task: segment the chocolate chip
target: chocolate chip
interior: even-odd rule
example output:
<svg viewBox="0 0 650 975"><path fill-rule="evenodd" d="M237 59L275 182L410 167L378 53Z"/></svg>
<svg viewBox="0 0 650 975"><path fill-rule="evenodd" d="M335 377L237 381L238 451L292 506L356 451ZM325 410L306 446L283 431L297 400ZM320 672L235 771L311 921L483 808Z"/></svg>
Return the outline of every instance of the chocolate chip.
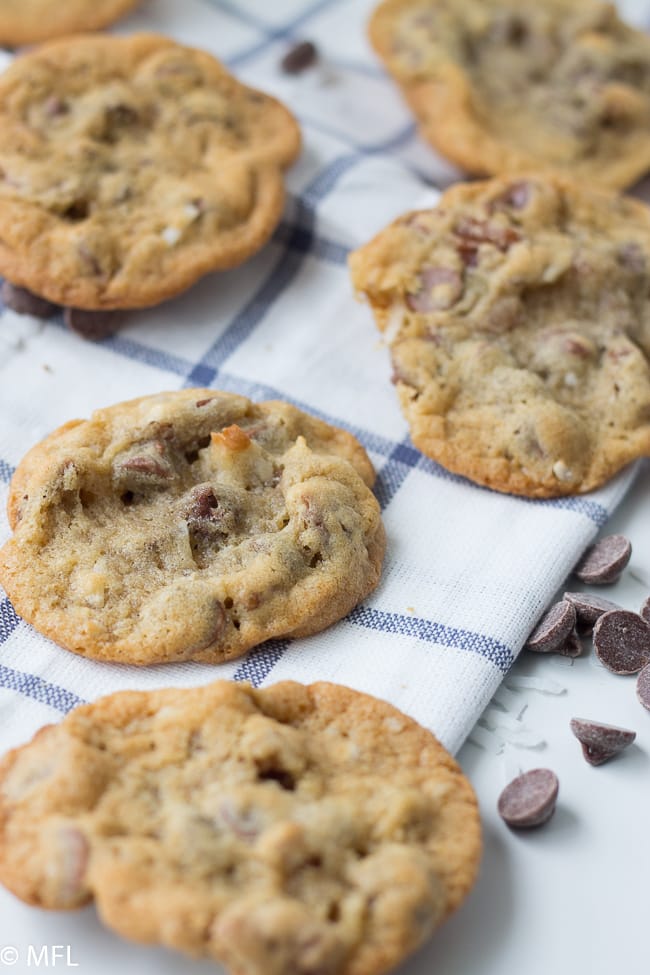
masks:
<svg viewBox="0 0 650 975"><path fill-rule="evenodd" d="M1 295L4 305L21 315L30 315L37 318L47 319L53 316L60 307L24 288L12 284L6 280L2 283Z"/></svg>
<svg viewBox="0 0 650 975"><path fill-rule="evenodd" d="M641 608L640 614L643 619L650 623L650 595L646 600Z"/></svg>
<svg viewBox="0 0 650 975"><path fill-rule="evenodd" d="M446 310L456 303L462 294L463 288L461 276L458 271L448 267L439 266L425 268L418 276L418 290L414 293L405 295L405 301L410 310L424 313L436 310Z"/></svg>
<svg viewBox="0 0 650 975"><path fill-rule="evenodd" d="M635 613L627 610L608 611L598 619L594 627L593 640L596 654L605 667L614 673L621 675L634 674L650 661L650 624Z"/></svg>
<svg viewBox="0 0 650 975"><path fill-rule="evenodd" d="M636 737L636 732L608 724L583 719L575 718L570 721L571 730L582 746L583 755L588 763L595 766L602 764L617 754L633 742Z"/></svg>
<svg viewBox="0 0 650 975"><path fill-rule="evenodd" d="M457 221L453 233L465 241L471 241L477 244L485 243L493 245L503 252L507 251L513 244L521 240L521 234L512 227L499 225L471 217L462 217Z"/></svg>
<svg viewBox="0 0 650 975"><path fill-rule="evenodd" d="M650 710L650 664L646 664L638 675L636 688L637 696L640 702L646 709Z"/></svg>
<svg viewBox="0 0 650 975"><path fill-rule="evenodd" d="M593 585L608 584L617 581L630 558L632 549L629 540L622 535L617 534L604 537L589 548L574 570L574 574L582 581Z"/></svg>
<svg viewBox="0 0 650 975"><path fill-rule="evenodd" d="M617 257L620 265L631 273L637 275L646 273L647 269L647 265L644 253L638 243L631 241L623 244L618 248Z"/></svg>
<svg viewBox="0 0 650 975"><path fill-rule="evenodd" d="M525 645L526 649L536 652L543 653L559 652L565 645L575 627L576 621L576 611L571 603L564 600L556 603L547 611L529 637Z"/></svg>
<svg viewBox="0 0 650 975"><path fill-rule="evenodd" d="M284 72L290 74L298 74L313 66L318 59L318 51L315 45L309 41L304 41L297 44L286 53L281 62L281 67Z"/></svg>
<svg viewBox="0 0 650 975"><path fill-rule="evenodd" d="M576 629L573 629L562 646L560 646L556 652L561 655L573 658L582 655L583 651L582 643Z"/></svg>
<svg viewBox="0 0 650 975"><path fill-rule="evenodd" d="M86 339L97 340L110 336L118 329L122 317L119 312L70 308L66 308L64 312L64 320L67 327L77 334Z"/></svg>
<svg viewBox="0 0 650 975"><path fill-rule="evenodd" d="M513 828L529 828L541 825L548 821L554 812L559 788L557 776L549 769L534 769L517 777L505 787L498 800L498 812L507 825Z"/></svg>
<svg viewBox="0 0 650 975"><path fill-rule="evenodd" d="M490 213L500 209L509 208L509 209L518 210L524 209L529 203L531 195L531 184L527 181L516 181L490 202L488 209Z"/></svg>
<svg viewBox="0 0 650 975"><path fill-rule="evenodd" d="M573 592L565 592L563 598L573 604L576 611L578 632L583 635L590 634L597 619L606 612L623 609L621 606L605 598L585 593Z"/></svg>

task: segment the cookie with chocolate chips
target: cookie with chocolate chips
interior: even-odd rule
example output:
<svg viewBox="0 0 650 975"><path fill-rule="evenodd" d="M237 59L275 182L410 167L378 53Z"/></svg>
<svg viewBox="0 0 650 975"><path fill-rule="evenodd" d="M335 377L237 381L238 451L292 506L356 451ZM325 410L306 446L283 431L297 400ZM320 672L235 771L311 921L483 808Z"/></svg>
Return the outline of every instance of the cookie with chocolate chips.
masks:
<svg viewBox="0 0 650 975"><path fill-rule="evenodd" d="M223 681L202 688L119 693L75 710L58 725L43 728L30 743L11 752L0 765L0 880L23 901L50 909L75 909L94 899L104 924L124 937L224 963L229 972L266 975L381 975L412 953L464 899L476 877L481 841L477 801L460 768L432 734L385 702L334 684L280 683L263 690Z"/></svg>
<svg viewBox="0 0 650 975"><path fill-rule="evenodd" d="M206 273L237 266L262 247L280 219L284 197L283 172L300 151L299 127L290 113L277 100L239 83L212 56L151 34L117 37L85 35L49 43L16 60L0 79L0 273L13 283L57 304L90 310L132 308L156 304L184 290Z"/></svg>
<svg viewBox="0 0 650 975"><path fill-rule="evenodd" d="M650 167L650 37L622 23L613 4L580 0L387 0L377 7L370 24L370 39L420 122L422 135L437 149L470 173L499 175L522 170L549 169L575 177L577 181L618 189L631 184Z"/></svg>
<svg viewBox="0 0 650 975"><path fill-rule="evenodd" d="M446 468L496 490L533 497L550 497L587 492L603 484L627 463L650 452L650 215L643 204L603 192L589 192L553 176L521 176L455 186L444 194L437 208L406 214L351 256L352 279L357 290L367 297L393 354L394 382L416 446Z"/></svg>
<svg viewBox="0 0 650 975"><path fill-rule="evenodd" d="M238 395L190 389L146 397L95 412L89 421L73 421L58 429L26 455L14 474L8 500L9 522L15 534L0 551L0 580L18 613L37 629L71 651L100 660L140 664L191 659L215 663L236 657L270 637L309 636L341 618L377 586L386 541L377 502L370 489L375 474L365 451L353 436L279 401L255 404Z"/></svg>
<svg viewBox="0 0 650 975"><path fill-rule="evenodd" d="M74 33L99 30L115 22L139 4L141 0L0 0L0 45L16 46L33 44Z"/></svg>

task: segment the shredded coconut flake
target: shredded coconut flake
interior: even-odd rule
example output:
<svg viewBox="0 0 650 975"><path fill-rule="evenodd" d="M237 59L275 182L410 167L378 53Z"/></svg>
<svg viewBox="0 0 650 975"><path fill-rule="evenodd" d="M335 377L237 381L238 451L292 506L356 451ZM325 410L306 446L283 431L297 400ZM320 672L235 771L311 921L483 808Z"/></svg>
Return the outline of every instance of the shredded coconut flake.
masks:
<svg viewBox="0 0 650 975"><path fill-rule="evenodd" d="M175 227L168 226L163 229L161 233L161 236L170 247L176 245L182 236L181 231Z"/></svg>
<svg viewBox="0 0 650 975"><path fill-rule="evenodd" d="M505 683L507 687L513 690L529 690L551 695L560 695L566 693L567 688L561 684L548 678L542 678L533 676L513 675L508 677Z"/></svg>

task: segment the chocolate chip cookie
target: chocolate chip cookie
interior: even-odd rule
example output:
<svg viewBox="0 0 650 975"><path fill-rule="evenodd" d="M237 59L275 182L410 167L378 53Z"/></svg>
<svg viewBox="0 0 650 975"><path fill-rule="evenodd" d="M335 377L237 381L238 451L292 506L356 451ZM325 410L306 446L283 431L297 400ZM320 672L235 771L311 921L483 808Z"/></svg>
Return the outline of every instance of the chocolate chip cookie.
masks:
<svg viewBox="0 0 650 975"><path fill-rule="evenodd" d="M467 894L475 878L481 843L476 800L458 765L430 733L385 702L334 684L281 683L261 691L223 681L198 689L119 693L73 711L61 724L42 729L30 743L9 753L0 767L0 880L26 902L50 909L75 909L94 898L103 922L123 936L223 962L231 972L256 975L374 975L388 971L419 946Z"/></svg>
<svg viewBox="0 0 650 975"><path fill-rule="evenodd" d="M419 120L423 136L438 150L471 173L501 175L508 172L547 168L573 176L581 182L619 188L631 184L650 167L650 38L621 22L613 5L589 0L445 0L387 0L376 9L370 25L370 38Z"/></svg>
<svg viewBox="0 0 650 975"><path fill-rule="evenodd" d="M524 176L456 186L445 193L436 209L406 214L350 257L354 286L367 296L392 352L395 384L416 446L447 468L493 489L533 497L549 497L587 492L604 483L631 460L650 453L650 217L646 207L634 200L583 190L556 177Z"/></svg>
<svg viewBox="0 0 650 975"><path fill-rule="evenodd" d="M185 289L204 274L238 265L265 244L280 218L284 196L282 172L299 153L299 128L290 113L275 99L238 83L212 56L154 35L116 37L84 35L50 43L16 60L0 79L0 272L13 283L57 304L86 309L132 308L156 304Z"/></svg>
<svg viewBox="0 0 650 975"><path fill-rule="evenodd" d="M0 0L0 44L15 46L37 43L69 34L102 29L117 20L136 6L141 0Z"/></svg>
<svg viewBox="0 0 650 975"><path fill-rule="evenodd" d="M0 551L0 580L20 616L67 649L101 660L139 664L188 659L214 663L230 659L271 637L312 635L342 617L377 586L386 542L378 504L370 489L375 474L366 453L354 437L279 401L255 404L242 397L209 389L190 389L138 399L95 412L90 420L69 422L32 449L17 468L10 487L8 510L13 536Z"/></svg>

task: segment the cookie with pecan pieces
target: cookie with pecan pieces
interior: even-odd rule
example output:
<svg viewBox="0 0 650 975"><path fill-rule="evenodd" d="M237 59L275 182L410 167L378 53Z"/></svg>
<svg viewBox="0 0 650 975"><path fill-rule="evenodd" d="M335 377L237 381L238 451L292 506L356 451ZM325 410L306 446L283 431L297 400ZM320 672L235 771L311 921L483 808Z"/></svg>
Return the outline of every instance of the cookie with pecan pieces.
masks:
<svg viewBox="0 0 650 975"><path fill-rule="evenodd" d="M631 460L650 453L650 214L640 202L604 193L591 193L554 177L524 176L456 186L445 193L436 209L406 214L350 257L354 286L368 298L391 349L396 387L416 446L448 469L494 489L532 497L549 497L587 492L604 483Z"/></svg>
<svg viewBox="0 0 650 975"><path fill-rule="evenodd" d="M222 681L202 688L119 693L75 710L57 726L46 727L28 744L9 753L0 765L0 881L26 902L50 909L76 909L93 898L104 923L125 937L224 962L230 972L265 975L381 975L415 950L462 901L475 879L481 844L479 816L473 790L457 764L431 733L387 703L338 685L283 682L262 690Z"/></svg>
<svg viewBox="0 0 650 975"><path fill-rule="evenodd" d="M184 290L206 273L239 265L263 246L279 221L284 201L283 172L300 150L299 128L292 115L275 99L238 83L214 57L159 36L143 34L125 37L83 35L49 43L17 59L0 79L0 272L13 283L59 305L104 310L154 305Z"/></svg>
<svg viewBox="0 0 650 975"><path fill-rule="evenodd" d="M632 183L650 168L650 37L620 21L613 4L584 0L386 0L377 7L370 24L370 39L418 118L423 136L436 148L470 173L503 175L508 172L547 168L588 183L619 189Z"/></svg>
<svg viewBox="0 0 650 975"><path fill-rule="evenodd" d="M255 404L242 397L207 389L190 389L146 397L94 412L90 420L69 422L32 449L18 466L11 484L7 511L14 535L0 551L0 580L18 613L48 637L80 654L102 660L138 664L190 659L216 663L238 656L270 637L309 636L341 618L377 586L386 541L377 502L370 489L375 473L363 447L350 435L279 401Z"/></svg>
<svg viewBox="0 0 650 975"><path fill-rule="evenodd" d="M141 0L0 0L0 44L15 46L37 43L70 34L86 31L99 30L113 23L139 4Z"/></svg>

